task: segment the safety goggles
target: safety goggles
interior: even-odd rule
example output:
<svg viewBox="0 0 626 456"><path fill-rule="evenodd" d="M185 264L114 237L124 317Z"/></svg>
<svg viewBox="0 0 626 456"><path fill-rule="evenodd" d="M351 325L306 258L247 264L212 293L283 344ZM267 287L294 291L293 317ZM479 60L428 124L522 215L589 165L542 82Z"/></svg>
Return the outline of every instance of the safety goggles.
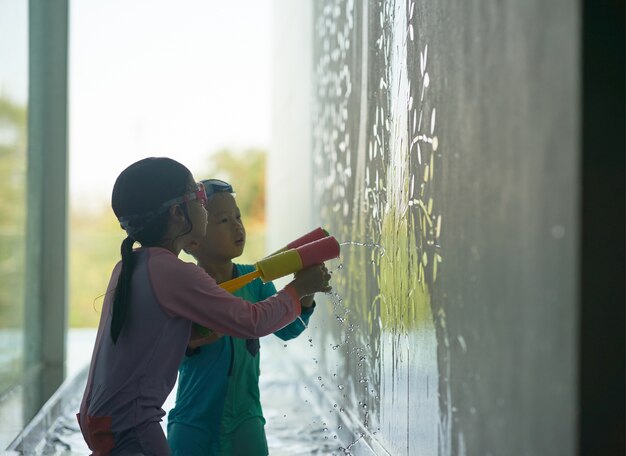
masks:
<svg viewBox="0 0 626 456"><path fill-rule="evenodd" d="M226 182L219 179L208 179L200 181L204 186L207 200L211 200L211 199L215 193L229 193L234 195L234 193L232 185Z"/></svg>
<svg viewBox="0 0 626 456"><path fill-rule="evenodd" d="M141 231L148 226L160 215L167 211L172 206L176 204L186 203L197 199L205 208L208 204L208 198L206 194L205 188L202 183L196 183L196 189L180 197L174 198L165 202L155 211L139 214L127 216L123 216L119 218L120 225L126 230L129 235L133 235Z"/></svg>
<svg viewBox="0 0 626 456"><path fill-rule="evenodd" d="M201 181L197 186L195 190L184 195L180 197L169 200L163 203L158 211L161 212L176 204L186 203L198 199L202 206L206 208L208 201L208 196L207 196L204 184Z"/></svg>

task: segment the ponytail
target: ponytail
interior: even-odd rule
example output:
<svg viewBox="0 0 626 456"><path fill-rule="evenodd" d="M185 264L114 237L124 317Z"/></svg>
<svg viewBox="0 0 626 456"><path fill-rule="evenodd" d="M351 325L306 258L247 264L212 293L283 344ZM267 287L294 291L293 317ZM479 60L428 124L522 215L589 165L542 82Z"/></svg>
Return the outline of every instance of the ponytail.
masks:
<svg viewBox="0 0 626 456"><path fill-rule="evenodd" d="M121 245L121 269L113 298L110 333L113 343L116 343L123 329L130 305L131 281L135 263L133 244L137 241L143 248L162 245L168 226L168 212L162 210L164 203L181 196L190 191L190 186L193 176L185 166L171 159L163 157L149 157L132 164L119 175L113 188L111 202L112 208L121 226L128 235ZM186 205L181 205L186 217L189 221Z"/></svg>
<svg viewBox="0 0 626 456"><path fill-rule="evenodd" d="M122 261L121 270L115 291L112 308L111 328L110 333L114 344L116 343L120 333L123 328L128 307L127 307L130 295L131 287L131 279L134 266L134 260L132 247L135 241L130 235L121 243L121 251Z"/></svg>

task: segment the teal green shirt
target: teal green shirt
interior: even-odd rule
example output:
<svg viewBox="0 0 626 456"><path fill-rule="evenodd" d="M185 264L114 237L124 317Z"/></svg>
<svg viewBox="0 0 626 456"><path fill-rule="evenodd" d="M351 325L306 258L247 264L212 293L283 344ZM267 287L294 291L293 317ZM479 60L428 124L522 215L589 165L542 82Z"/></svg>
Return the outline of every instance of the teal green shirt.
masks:
<svg viewBox="0 0 626 456"><path fill-rule="evenodd" d="M230 433L243 421L252 417L260 417L264 422L259 391L260 360L259 339L243 339L227 336L223 336L214 343L200 347L184 359L179 369L178 387L175 406L168 415L168 429L173 422L193 428L194 433L202 429L215 444L210 446L217 451L220 433ZM253 303L263 300L275 294L276 290L272 282L264 283L260 279L256 279L233 294ZM303 332L313 311L313 307L303 310L300 318L273 334L284 340L291 339ZM255 270L254 265L243 265L235 264L233 278ZM180 432L181 426L177 426L176 432Z"/></svg>

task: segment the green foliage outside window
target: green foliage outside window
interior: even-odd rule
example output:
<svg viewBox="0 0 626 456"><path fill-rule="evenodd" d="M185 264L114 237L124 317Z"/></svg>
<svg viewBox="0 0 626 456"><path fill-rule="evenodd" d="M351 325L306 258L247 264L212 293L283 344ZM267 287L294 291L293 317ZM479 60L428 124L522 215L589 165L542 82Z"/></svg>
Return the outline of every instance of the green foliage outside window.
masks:
<svg viewBox="0 0 626 456"><path fill-rule="evenodd" d="M0 95L0 395L13 385L19 377L22 370L22 350L24 294L24 269L26 194L26 167L27 119L26 108Z"/></svg>
<svg viewBox="0 0 626 456"><path fill-rule="evenodd" d="M23 319L24 249L25 220L26 208L25 200L26 190L25 180L26 170L27 118L26 108L0 96L0 328L21 328Z"/></svg>

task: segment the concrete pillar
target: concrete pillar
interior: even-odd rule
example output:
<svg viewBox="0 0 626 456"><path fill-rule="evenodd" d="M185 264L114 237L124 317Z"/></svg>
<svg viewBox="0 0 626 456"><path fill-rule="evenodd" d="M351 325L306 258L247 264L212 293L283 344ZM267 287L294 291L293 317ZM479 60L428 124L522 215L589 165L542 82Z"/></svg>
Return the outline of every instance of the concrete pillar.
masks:
<svg viewBox="0 0 626 456"><path fill-rule="evenodd" d="M268 197L268 218L267 251L271 251L311 229L311 190L312 186L311 165L311 104L312 32L312 3L307 1L274 0L272 7L273 34L272 41L273 60L272 101L272 134L268 167L267 191Z"/></svg>
<svg viewBox="0 0 626 456"><path fill-rule="evenodd" d="M67 247L68 154L67 93L68 24L68 0L41 1L33 0L29 4L29 72L27 206L26 286L25 291L25 377L27 382L24 409L25 420L29 420L64 380L64 369L67 296Z"/></svg>

